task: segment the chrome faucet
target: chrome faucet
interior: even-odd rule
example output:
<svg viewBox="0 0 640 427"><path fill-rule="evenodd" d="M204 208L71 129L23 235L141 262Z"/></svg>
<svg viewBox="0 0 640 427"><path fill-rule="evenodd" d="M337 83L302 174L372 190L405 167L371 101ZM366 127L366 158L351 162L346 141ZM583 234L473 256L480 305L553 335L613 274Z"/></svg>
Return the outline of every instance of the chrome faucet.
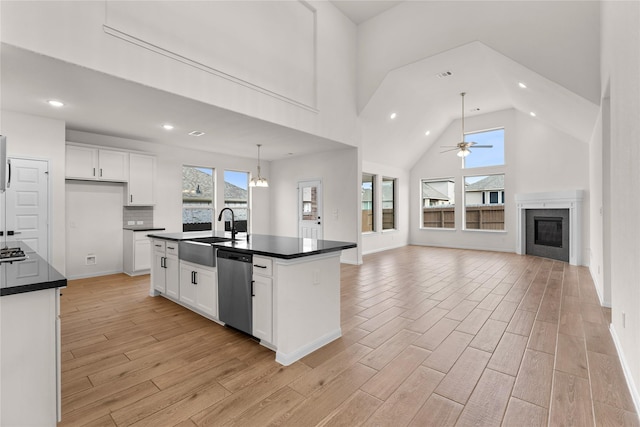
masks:
<svg viewBox="0 0 640 427"><path fill-rule="evenodd" d="M218 217L218 221L221 221L223 213L227 210L231 212L231 232L232 240L235 240L237 231L236 232L234 213L232 209L228 207L224 207L220 212Z"/></svg>

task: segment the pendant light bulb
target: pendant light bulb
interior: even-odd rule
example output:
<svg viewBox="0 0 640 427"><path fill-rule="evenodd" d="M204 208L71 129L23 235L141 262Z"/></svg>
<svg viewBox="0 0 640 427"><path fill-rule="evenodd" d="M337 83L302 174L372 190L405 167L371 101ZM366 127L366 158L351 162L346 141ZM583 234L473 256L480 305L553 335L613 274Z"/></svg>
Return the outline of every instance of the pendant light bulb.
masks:
<svg viewBox="0 0 640 427"><path fill-rule="evenodd" d="M258 159L257 172L257 176L252 178L250 181L249 186L252 187L269 187L268 182L266 178L261 177L260 154L260 148L262 144L257 144L258 150Z"/></svg>

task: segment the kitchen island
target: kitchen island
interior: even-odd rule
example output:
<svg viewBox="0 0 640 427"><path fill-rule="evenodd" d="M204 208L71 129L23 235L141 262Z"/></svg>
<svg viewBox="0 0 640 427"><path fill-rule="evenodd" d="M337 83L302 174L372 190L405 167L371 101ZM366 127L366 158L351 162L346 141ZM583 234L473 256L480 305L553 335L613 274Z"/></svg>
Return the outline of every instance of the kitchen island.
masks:
<svg viewBox="0 0 640 427"><path fill-rule="evenodd" d="M226 240L223 232L197 232L150 234L154 256L150 292L152 296L162 295L217 322L222 323L218 315L218 305L226 301L218 301L218 271L215 265L202 265L180 259L180 242L196 242L203 245L209 245L214 253L219 249L252 256L252 315L253 327L251 335L259 339L261 344L276 352L276 361L284 365L290 364L341 336L340 319L340 255L342 250L356 247L356 243L264 235L251 235L248 239Z"/></svg>
<svg viewBox="0 0 640 427"><path fill-rule="evenodd" d="M0 263L0 379L0 426L24 425L55 425L60 418L60 329L59 316L60 288L65 287L68 280L22 242L9 242L10 247L20 247L29 256L26 260Z"/></svg>

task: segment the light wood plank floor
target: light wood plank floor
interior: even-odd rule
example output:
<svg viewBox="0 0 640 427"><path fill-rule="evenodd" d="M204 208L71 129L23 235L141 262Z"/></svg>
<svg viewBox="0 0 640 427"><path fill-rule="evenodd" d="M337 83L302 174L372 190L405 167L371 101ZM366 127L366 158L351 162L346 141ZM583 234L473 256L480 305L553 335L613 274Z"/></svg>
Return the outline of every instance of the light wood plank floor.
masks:
<svg viewBox="0 0 640 427"><path fill-rule="evenodd" d="M274 362L274 353L242 335L207 320L163 298L148 297L149 275L135 278L119 275L71 281L62 296L62 426L80 425L105 426L119 425L183 426L206 425L263 426L269 425L306 426L429 426L640 425L608 328L611 313L601 307L587 269L540 258L501 253L410 246L367 256L363 266L342 265L342 338L286 368Z"/></svg>

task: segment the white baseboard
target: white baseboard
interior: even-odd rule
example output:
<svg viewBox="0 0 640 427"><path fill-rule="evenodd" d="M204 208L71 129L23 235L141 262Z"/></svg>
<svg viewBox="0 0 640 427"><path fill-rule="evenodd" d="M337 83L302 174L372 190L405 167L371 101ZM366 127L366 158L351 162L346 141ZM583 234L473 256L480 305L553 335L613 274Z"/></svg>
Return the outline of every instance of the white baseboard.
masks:
<svg viewBox="0 0 640 427"><path fill-rule="evenodd" d="M636 411L636 414L640 414L640 393L639 393L635 383L631 372L625 358L623 350L616 333L613 324L610 324L610 332L616 348L619 358L631 396L633 400Z"/></svg>
<svg viewBox="0 0 640 427"><path fill-rule="evenodd" d="M598 281L597 276L592 270L590 265L589 267L589 271L592 279L594 283L594 286L598 296L599 301L601 306L608 308L611 308L611 304L608 302L604 301L603 288L599 282Z"/></svg>
<svg viewBox="0 0 640 427"><path fill-rule="evenodd" d="M363 251L363 255L367 255L385 251L395 249L401 248L408 245L409 244L400 244L402 245L384 247L371 250L364 252Z"/></svg>
<svg viewBox="0 0 640 427"><path fill-rule="evenodd" d="M287 354L280 351L276 351L276 361L284 366L288 366L307 355L342 336L341 327L333 331L302 347L291 353Z"/></svg>

